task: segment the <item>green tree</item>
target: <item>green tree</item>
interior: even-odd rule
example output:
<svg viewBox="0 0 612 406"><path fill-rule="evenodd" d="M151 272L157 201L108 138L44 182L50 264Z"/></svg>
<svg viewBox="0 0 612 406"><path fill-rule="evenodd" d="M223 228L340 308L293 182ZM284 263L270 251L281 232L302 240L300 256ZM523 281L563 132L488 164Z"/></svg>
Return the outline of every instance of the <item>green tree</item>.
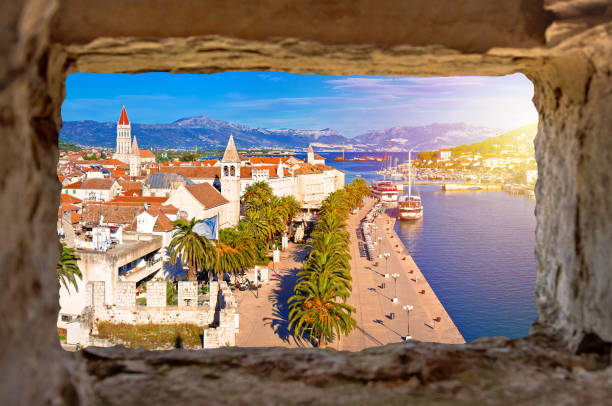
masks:
<svg viewBox="0 0 612 406"><path fill-rule="evenodd" d="M61 251L59 260L56 266L57 276L61 284L69 291L69 285L72 285L78 292L77 278L82 279L82 275L77 262L80 258L75 253L73 249L69 248L63 243L61 245Z"/></svg>
<svg viewBox="0 0 612 406"><path fill-rule="evenodd" d="M215 267L218 277L222 277L224 273L233 274L246 270L255 265L260 255L256 242L245 233L236 228L221 229L219 235L219 240L216 244L217 255Z"/></svg>
<svg viewBox="0 0 612 406"><path fill-rule="evenodd" d="M258 181L248 186L245 191L242 197L242 201L245 213L246 214L261 210L268 205L274 196L271 187L264 181Z"/></svg>
<svg viewBox="0 0 612 406"><path fill-rule="evenodd" d="M315 341L318 347L322 347L328 343L333 342L334 338L343 334L348 334L356 325L356 320L351 316L355 311L354 307L338 300L338 290L342 289L338 281L326 273L315 275L311 278L301 281L296 287L296 294L288 300L290 310L289 315L289 328L293 330L294 334L299 337L306 335Z"/></svg>
<svg viewBox="0 0 612 406"><path fill-rule="evenodd" d="M177 229L168 247L171 262L175 263L180 260L183 266L188 266L188 280L193 281L197 280L198 271L209 269L215 264L216 258L216 251L214 245L206 237L198 235L192 228L201 221L193 218L189 221L180 219L171 222Z"/></svg>

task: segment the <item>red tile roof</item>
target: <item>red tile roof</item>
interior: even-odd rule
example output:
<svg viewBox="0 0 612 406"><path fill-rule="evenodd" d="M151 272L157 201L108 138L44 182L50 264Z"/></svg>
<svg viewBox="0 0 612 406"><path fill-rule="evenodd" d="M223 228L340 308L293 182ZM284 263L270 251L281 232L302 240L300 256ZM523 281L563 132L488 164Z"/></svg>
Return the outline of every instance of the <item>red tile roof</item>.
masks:
<svg viewBox="0 0 612 406"><path fill-rule="evenodd" d="M142 207L144 203L148 203L152 206L158 206L163 204L167 199L167 197L149 196L117 196L112 200L108 202L108 204L119 203L128 203Z"/></svg>
<svg viewBox="0 0 612 406"><path fill-rule="evenodd" d="M64 193L60 195L60 203L64 203L77 204L82 203L82 200L75 197Z"/></svg>
<svg viewBox="0 0 612 406"><path fill-rule="evenodd" d="M85 180L81 186L81 189L90 190L109 190L116 181L113 179L99 179L93 178L95 179L89 179Z"/></svg>
<svg viewBox="0 0 612 406"><path fill-rule="evenodd" d="M175 173L179 174L188 178L205 179L212 179L220 177L221 171L221 167L208 167L191 166L187 167L160 167L160 173Z"/></svg>
<svg viewBox="0 0 612 406"><path fill-rule="evenodd" d="M118 124L121 125L128 125L130 124L128 118L126 111L125 106L122 106L122 109L120 117Z"/></svg>
<svg viewBox="0 0 612 406"><path fill-rule="evenodd" d="M207 183L202 183L194 185L184 187L206 208L210 208L219 206L223 204L229 203L229 201L224 198L213 186Z"/></svg>
<svg viewBox="0 0 612 406"><path fill-rule="evenodd" d="M64 212L71 211L75 211L80 209L80 207L69 203L62 203L61 206L62 211Z"/></svg>
<svg viewBox="0 0 612 406"><path fill-rule="evenodd" d="M163 211L158 208L152 208L146 211L147 213L153 216L158 216L157 220L154 227L154 231L164 232L172 230L174 227L171 220L165 215Z"/></svg>
<svg viewBox="0 0 612 406"><path fill-rule="evenodd" d="M139 154L141 158L154 158L154 154L151 151L147 150L139 150Z"/></svg>
<svg viewBox="0 0 612 406"><path fill-rule="evenodd" d="M80 189L82 184L82 181L78 181L71 184L64 186L63 189Z"/></svg>
<svg viewBox="0 0 612 406"><path fill-rule="evenodd" d="M83 209L82 220L83 222L98 223L100 216L103 216L103 222L105 223L129 225L134 221L135 216L144 210L144 207L110 205L100 204L86 204Z"/></svg>
<svg viewBox="0 0 612 406"><path fill-rule="evenodd" d="M258 156L251 156L253 157L248 157L248 160L253 164L277 164L280 162L278 161L283 162L287 161L290 157L283 157L285 156L280 157Z"/></svg>

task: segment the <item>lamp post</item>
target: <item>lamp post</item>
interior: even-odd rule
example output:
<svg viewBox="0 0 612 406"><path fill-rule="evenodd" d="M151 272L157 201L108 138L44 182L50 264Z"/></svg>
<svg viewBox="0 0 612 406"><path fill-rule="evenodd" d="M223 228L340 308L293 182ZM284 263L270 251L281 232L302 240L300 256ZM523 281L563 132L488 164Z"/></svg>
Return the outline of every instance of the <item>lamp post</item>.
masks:
<svg viewBox="0 0 612 406"><path fill-rule="evenodd" d="M386 270L384 276L386 278L388 278L389 275L388 270L388 260L390 256L390 253L386 252L383 254L386 262Z"/></svg>
<svg viewBox="0 0 612 406"><path fill-rule="evenodd" d="M415 306L411 305L404 305L403 308L407 313L407 334L404 338L405 342L406 341L411 339L410 332L410 312L413 308Z"/></svg>
<svg viewBox="0 0 612 406"><path fill-rule="evenodd" d="M399 302L398 301L397 294L397 279L398 279L400 275L398 273L394 273L390 275L394 280L394 297L392 298L392 302L395 303Z"/></svg>
<svg viewBox="0 0 612 406"><path fill-rule="evenodd" d="M379 257L381 255L382 241L383 240L382 236L379 236L378 239Z"/></svg>

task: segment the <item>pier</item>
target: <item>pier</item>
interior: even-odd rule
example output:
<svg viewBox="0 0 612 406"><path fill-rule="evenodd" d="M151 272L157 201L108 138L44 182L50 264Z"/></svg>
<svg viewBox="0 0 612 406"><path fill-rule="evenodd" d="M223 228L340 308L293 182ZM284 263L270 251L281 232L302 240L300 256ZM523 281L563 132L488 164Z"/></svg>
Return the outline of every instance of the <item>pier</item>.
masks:
<svg viewBox="0 0 612 406"><path fill-rule="evenodd" d="M375 220L376 230L373 240L377 242L375 249L376 255L380 252L382 256L369 261L361 230L360 223L376 202L372 199L367 199L365 207L349 218L349 231L351 235L351 268L353 291L347 302L357 309L356 315L357 327L346 337L342 337L338 347L342 350L358 351L370 347L403 341L408 332L408 318L410 323L410 335L412 340L445 343L460 344L466 342L461 334L394 230L396 219L396 208L387 209ZM402 307L406 305L414 306L409 315ZM397 283L397 302L392 301L395 294L395 283ZM397 282L393 279L392 274L397 274ZM385 257L384 253L390 254Z"/></svg>

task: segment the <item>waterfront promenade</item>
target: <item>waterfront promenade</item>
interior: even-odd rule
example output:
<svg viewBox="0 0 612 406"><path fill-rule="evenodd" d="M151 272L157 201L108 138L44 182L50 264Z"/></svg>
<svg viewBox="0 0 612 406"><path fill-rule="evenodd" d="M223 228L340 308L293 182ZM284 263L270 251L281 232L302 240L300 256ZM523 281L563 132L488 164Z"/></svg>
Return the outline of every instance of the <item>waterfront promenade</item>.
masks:
<svg viewBox="0 0 612 406"><path fill-rule="evenodd" d="M366 256L363 239L360 233L360 222L375 203L373 199L366 199L366 204L359 212L349 217L348 228L351 239L351 270L353 290L348 302L358 310L354 316L357 321L357 329L328 346L342 350L357 351L367 348L401 341L407 332L407 315L401 306L414 305L410 318L410 333L413 340L447 343L465 343L463 338L409 254L405 250L394 229L395 219L395 209L389 209L376 219L377 235L382 237L380 253L390 252L387 265L384 257L369 261ZM293 288L306 253L302 245L290 244L287 250L281 252L281 262L276 265L275 273L270 266L270 281L261 285L258 298L255 291L234 291L240 315L240 330L236 337L236 346L263 347L277 346L288 347L311 346L293 338L287 329L288 304L287 299L293 295ZM391 302L394 292L394 279L383 277L388 264L389 274L398 273L397 285L398 303ZM440 322L433 323L436 317L440 317ZM380 248L376 245L376 254ZM396 313L392 320L391 313Z"/></svg>
<svg viewBox="0 0 612 406"><path fill-rule="evenodd" d="M375 254L389 252L389 258L376 258L373 262L367 259L366 252L360 232L360 222L375 203L373 199L366 199L366 205L361 211L349 218L349 231L351 235L351 265L353 281L353 290L348 302L358 310L355 316L358 327L346 337L342 338L338 347L342 350L358 351L370 347L401 341L407 333L408 316L401 306L408 305L415 306L410 314L410 334L413 340L446 343L465 343L464 339L398 237L394 230L397 213L395 208L387 209L376 220L377 231L375 237L382 237L381 246L376 245ZM393 303L394 289L394 281L392 277L384 278L388 266L388 274L398 273L397 288L398 303ZM439 317L441 321L433 323ZM393 320L390 313L394 313Z"/></svg>

